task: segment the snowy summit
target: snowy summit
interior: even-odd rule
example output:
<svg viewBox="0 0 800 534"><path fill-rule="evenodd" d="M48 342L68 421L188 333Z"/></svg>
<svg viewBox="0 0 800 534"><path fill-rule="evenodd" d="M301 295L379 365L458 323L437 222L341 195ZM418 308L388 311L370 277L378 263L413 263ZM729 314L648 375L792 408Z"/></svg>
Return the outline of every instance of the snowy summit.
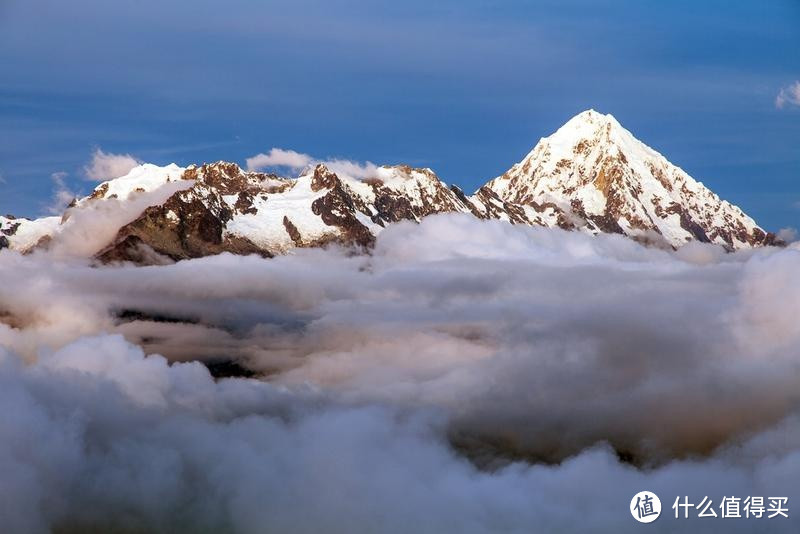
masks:
<svg viewBox="0 0 800 534"><path fill-rule="evenodd" d="M323 165L312 166L295 179L244 170L234 163L220 162L191 167L139 165L125 176L100 184L91 195L75 202L63 216L35 220L0 218L0 245L25 252L42 248L57 248L63 253L96 257L107 262L161 263L225 252L271 256L299 247L312 247L334 242L368 248L383 227L402 220L418 221L428 215L440 213L467 213L481 219L500 219L511 223L555 227L589 233L618 233L656 247L677 248L690 241L715 243L731 250L779 243L773 234L767 233L737 207L725 201L636 138L613 117L590 110L577 115L550 136L542 139L523 160L467 197L458 187L447 187L431 169L416 169L402 165L378 167L372 176L357 178L333 172Z"/></svg>

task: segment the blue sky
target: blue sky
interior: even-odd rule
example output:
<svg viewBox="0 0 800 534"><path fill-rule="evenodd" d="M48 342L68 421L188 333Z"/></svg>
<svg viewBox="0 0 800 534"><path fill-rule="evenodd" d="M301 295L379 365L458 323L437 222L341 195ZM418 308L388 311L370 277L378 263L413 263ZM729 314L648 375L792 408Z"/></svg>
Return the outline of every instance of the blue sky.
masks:
<svg viewBox="0 0 800 534"><path fill-rule="evenodd" d="M82 171L95 147L161 164L244 159L277 146L318 156L432 167L446 181L471 190L504 171L570 117L588 107L614 114L629 130L771 230L800 225L800 107L790 100L779 110L775 97L800 78L800 2L795 0L615 1L598 0L390 2L325 0L133 1L85 0L76 2L0 0L0 177L0 212L31 216L42 213L53 201L53 173L67 173L63 180L72 191L87 192L93 187Z"/></svg>

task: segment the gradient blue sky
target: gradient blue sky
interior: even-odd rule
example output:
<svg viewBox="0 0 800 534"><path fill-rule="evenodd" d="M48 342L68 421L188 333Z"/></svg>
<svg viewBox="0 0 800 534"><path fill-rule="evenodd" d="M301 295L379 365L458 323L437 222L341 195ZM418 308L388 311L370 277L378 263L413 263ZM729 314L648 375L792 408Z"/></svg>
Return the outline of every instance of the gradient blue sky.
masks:
<svg viewBox="0 0 800 534"><path fill-rule="evenodd" d="M43 212L53 196L52 173L65 172L68 186L79 193L92 190L82 171L95 147L161 164L243 159L273 147L288 148L318 156L432 167L446 181L471 190L505 170L570 117L588 107L614 114L629 130L771 230L800 224L800 107L790 104L778 109L774 103L779 90L800 79L800 2L796 0L490 1L486 0L382 2L323 0L40 1L0 0L0 176L0 212L31 216Z"/></svg>

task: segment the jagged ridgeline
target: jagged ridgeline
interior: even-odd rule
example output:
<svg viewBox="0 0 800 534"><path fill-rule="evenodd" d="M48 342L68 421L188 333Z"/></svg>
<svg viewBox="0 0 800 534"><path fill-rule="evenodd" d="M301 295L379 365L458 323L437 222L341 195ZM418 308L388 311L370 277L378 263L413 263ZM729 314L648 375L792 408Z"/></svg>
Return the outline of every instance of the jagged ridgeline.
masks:
<svg viewBox="0 0 800 534"><path fill-rule="evenodd" d="M401 165L379 167L371 177L359 179L335 173L321 164L307 169L297 179L243 170L234 163L220 162L192 167L141 165L125 176L100 184L90 196L78 200L61 216L33 220L0 216L0 246L26 252L40 248L67 248L83 235L79 255L93 256L105 262L124 261L153 264L220 253L279 255L297 247L315 247L334 242L369 249L378 233L388 225L403 220L416 221L435 213L463 213L482 219L497 219L516 224L554 227L591 233L619 233L653 246L676 248L690 241L711 242L733 250L781 243L738 208L723 200L651 148L636 139L613 118L590 110L577 115L551 136L542 139L522 161L469 196L456 187L444 184L431 169L416 169Z"/></svg>

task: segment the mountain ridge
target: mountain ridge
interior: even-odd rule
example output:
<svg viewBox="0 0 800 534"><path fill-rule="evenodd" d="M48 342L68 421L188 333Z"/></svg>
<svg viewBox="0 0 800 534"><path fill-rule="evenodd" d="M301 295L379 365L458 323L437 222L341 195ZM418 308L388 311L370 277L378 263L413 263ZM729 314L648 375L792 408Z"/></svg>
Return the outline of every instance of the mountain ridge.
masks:
<svg viewBox="0 0 800 534"><path fill-rule="evenodd" d="M91 225L92 216L108 218L108 239L99 239L95 247L81 246L83 252L104 262L131 261L142 264L161 263L225 252L271 256L286 253L295 248L320 246L335 242L368 250L383 227L402 220L416 221L436 213L468 213L480 219L499 219L515 224L563 228L591 233L619 233L650 245L674 249L690 241L715 243L729 250L781 244L774 235L763 230L739 208L727 203L621 126L613 116L588 110L573 117L549 137L543 137L522 160L469 195L456 186L448 186L430 169L398 165L378 167L369 178L357 178L334 172L321 163L306 169L296 178L243 170L238 164L222 161L190 167L140 165L122 177L99 184L90 195L75 201L62 216L31 220L0 217L0 246L22 251L57 247L72 234L96 235L79 225Z"/></svg>

